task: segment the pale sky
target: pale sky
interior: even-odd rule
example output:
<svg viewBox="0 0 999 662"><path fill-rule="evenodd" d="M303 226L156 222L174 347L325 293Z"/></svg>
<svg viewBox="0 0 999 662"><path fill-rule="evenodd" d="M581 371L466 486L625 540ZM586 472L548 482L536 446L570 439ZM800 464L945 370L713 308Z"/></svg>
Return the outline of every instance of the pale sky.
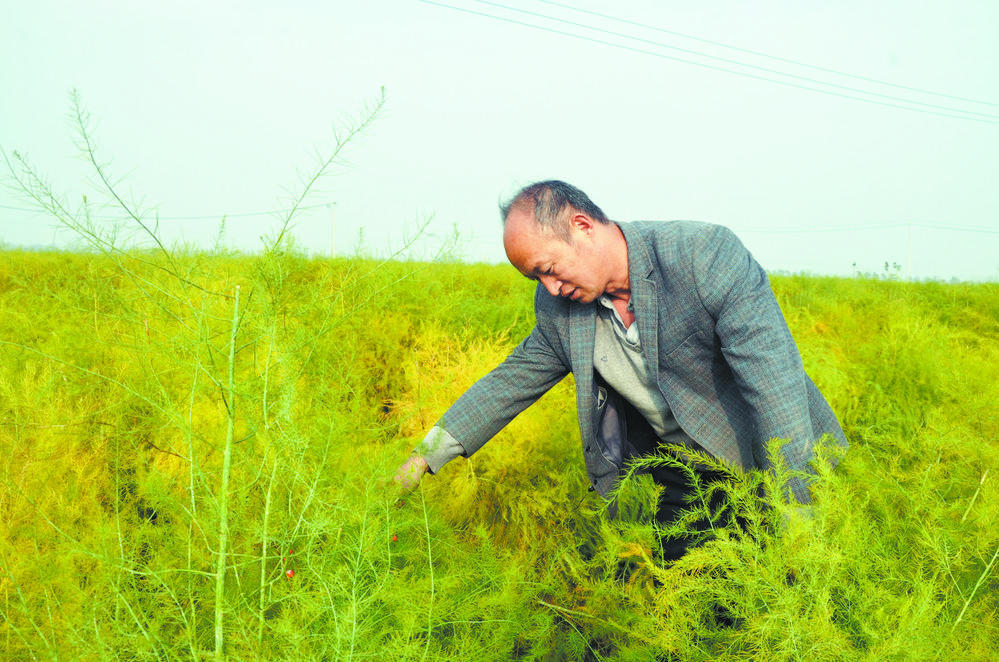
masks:
<svg viewBox="0 0 999 662"><path fill-rule="evenodd" d="M335 251L383 254L401 246L423 219L433 219L410 255L429 258L457 230L459 258L469 261L504 262L497 202L536 179L559 178L581 187L614 220L698 219L731 226L768 270L848 275L854 271L883 272L886 260L914 278L999 280L999 2L836 1L580 2L571 5L606 17L536 0L440 0L466 12L416 0L377 2L62 2L35 0L0 5L0 147L23 152L71 202L100 197L92 174L78 156L69 119L69 90L76 88L97 123L96 139L123 188L159 212L164 240L210 247L225 213L229 246L254 251L276 222L270 216L240 216L284 207L298 179L331 144L334 125L344 127L385 87L384 113L345 153L347 159L305 204L322 205L301 215L293 232L309 253L325 254ZM73 238L7 188L0 190L0 244L72 246ZM481 15L488 14L582 36L570 36Z"/></svg>

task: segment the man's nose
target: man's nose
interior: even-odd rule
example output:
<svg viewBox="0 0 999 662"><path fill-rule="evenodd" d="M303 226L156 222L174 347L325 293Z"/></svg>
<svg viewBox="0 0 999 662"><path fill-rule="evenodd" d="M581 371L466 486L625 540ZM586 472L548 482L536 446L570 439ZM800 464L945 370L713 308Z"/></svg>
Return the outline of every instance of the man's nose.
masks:
<svg viewBox="0 0 999 662"><path fill-rule="evenodd" d="M546 276L542 275L539 279L549 293L553 296L559 296L562 284L562 282L552 276Z"/></svg>

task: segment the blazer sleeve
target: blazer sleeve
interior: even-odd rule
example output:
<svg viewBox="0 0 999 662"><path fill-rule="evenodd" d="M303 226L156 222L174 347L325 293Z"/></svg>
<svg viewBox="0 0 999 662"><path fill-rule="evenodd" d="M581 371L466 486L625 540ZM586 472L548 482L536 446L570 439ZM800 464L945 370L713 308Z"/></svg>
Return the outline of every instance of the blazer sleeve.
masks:
<svg viewBox="0 0 999 662"><path fill-rule="evenodd" d="M737 387L749 409L748 413L756 429L753 438L753 456L759 469L770 470L773 465L764 445L772 438L788 439L781 453L789 469L807 470L811 447L815 437L810 413L807 380L799 353L764 270L731 230L722 226L713 226L711 231L692 258L693 276L701 301L714 320L723 355L734 377ZM797 478L787 484L799 503L810 503L810 497L805 482Z"/></svg>
<svg viewBox="0 0 999 662"><path fill-rule="evenodd" d="M432 472L436 472L443 464L460 455L467 457L474 453L513 419L569 373L568 361L553 330L543 331L539 306L540 292L535 300L539 321L532 331L502 363L476 382L448 409L416 450L426 459Z"/></svg>

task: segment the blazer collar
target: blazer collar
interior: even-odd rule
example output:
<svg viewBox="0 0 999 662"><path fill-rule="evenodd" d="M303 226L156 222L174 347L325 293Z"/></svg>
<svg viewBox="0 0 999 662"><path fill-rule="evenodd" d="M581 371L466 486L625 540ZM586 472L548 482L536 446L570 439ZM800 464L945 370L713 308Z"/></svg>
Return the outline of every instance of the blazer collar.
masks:
<svg viewBox="0 0 999 662"><path fill-rule="evenodd" d="M640 232L634 223L620 222L616 224L622 232L626 240L628 256L629 279L633 281L638 277L642 279L647 279L655 269L655 263L650 256L646 244ZM632 291L634 288L634 283L632 283Z"/></svg>
<svg viewBox="0 0 999 662"><path fill-rule="evenodd" d="M637 323L647 370L655 383L658 376L658 339L659 293L657 280L654 276L656 265L649 253L647 244L637 227L632 223L618 223L627 243L630 294Z"/></svg>

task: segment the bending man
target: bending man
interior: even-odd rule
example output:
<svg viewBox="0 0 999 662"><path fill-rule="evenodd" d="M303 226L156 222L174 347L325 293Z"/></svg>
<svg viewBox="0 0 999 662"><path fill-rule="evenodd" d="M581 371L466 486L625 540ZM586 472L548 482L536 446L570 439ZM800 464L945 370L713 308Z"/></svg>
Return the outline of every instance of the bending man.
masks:
<svg viewBox="0 0 999 662"><path fill-rule="evenodd" d="M687 445L746 469L769 469L772 464L765 445L772 438L789 439L782 452L790 469L807 470L815 441L826 433L845 447L847 441L829 405L804 371L801 359L763 269L729 229L694 221L614 223L579 189L560 181L544 181L523 188L503 210L504 245L509 261L525 276L540 283L535 294L536 326L504 362L478 381L451 406L395 477L404 488L413 488L425 472L435 473L457 455L468 457L569 372L574 373L579 424L586 468L592 487L606 497L628 457L653 452L660 442ZM670 522L683 506L683 493L692 488L682 474L665 469L652 471L655 482L666 487L656 518ZM806 481L794 478L787 486L797 503L810 503ZM684 540L664 549L666 557L683 555Z"/></svg>

